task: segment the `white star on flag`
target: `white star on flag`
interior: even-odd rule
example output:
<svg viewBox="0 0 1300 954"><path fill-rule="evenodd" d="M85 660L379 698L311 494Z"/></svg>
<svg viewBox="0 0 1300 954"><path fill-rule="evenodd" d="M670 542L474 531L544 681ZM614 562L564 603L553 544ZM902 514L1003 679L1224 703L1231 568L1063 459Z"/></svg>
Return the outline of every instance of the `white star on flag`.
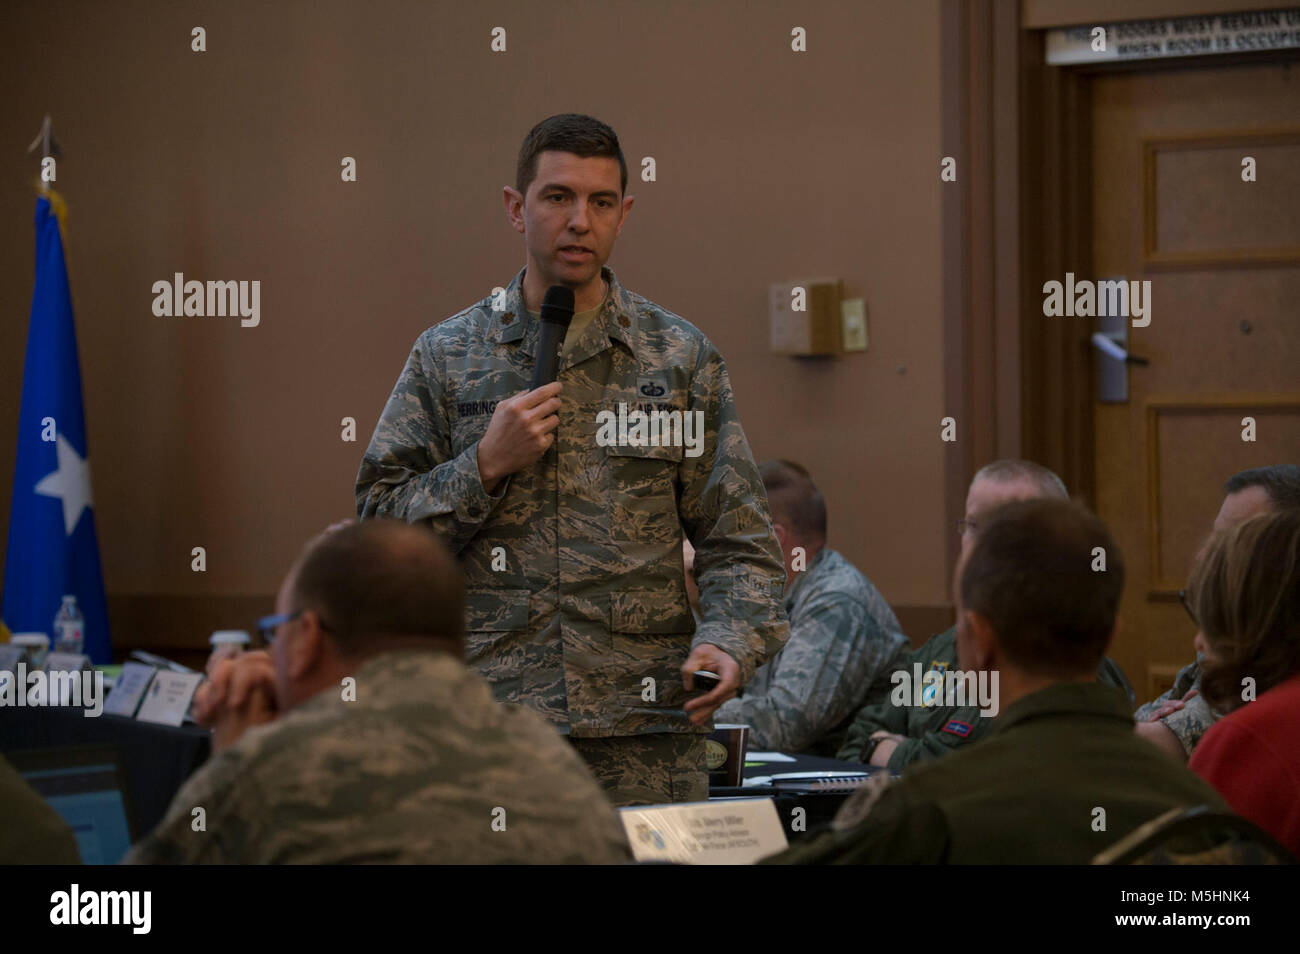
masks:
<svg viewBox="0 0 1300 954"><path fill-rule="evenodd" d="M56 445L58 469L42 478L34 488L36 493L62 499L66 535L70 537L83 511L92 507L89 461L82 458L60 432Z"/></svg>

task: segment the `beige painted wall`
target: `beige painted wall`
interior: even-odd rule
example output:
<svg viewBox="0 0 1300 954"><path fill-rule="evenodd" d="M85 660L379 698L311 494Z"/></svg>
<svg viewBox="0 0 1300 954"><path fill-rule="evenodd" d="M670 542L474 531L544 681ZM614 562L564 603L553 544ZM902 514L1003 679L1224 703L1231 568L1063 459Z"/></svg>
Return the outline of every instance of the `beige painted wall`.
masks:
<svg viewBox="0 0 1300 954"><path fill-rule="evenodd" d="M630 184L639 200L610 262L625 284L700 325L725 355L755 456L789 456L807 464L830 503L832 542L870 575L893 604L946 603L941 495L939 3L776 2L492 4L338 2L204 5L9 1L0 47L8 75L0 135L0 535L5 541L31 280L34 164L23 152L48 110L66 151L58 179L72 212L66 238L86 397L96 517L110 599L130 594L218 599L271 593L305 538L353 510L352 484L361 452L417 334L506 282L522 264L522 241L505 223L499 197L524 132L551 112L588 111L616 127L634 175L643 155L657 158L658 182ZM803 275L835 275L868 301L872 350L837 361L800 361L767 353L767 283ZM261 326L243 329L235 319L154 318L151 285L178 271L198 280L261 280ZM357 157L359 182L340 182L340 157ZM790 29L807 28L809 53L790 52ZM190 547L207 547L208 572L190 571ZM489 30L506 27L508 52L489 52ZM208 52L190 52L190 28L206 27ZM358 443L340 441L342 417L357 418ZM144 639L118 626L118 648Z"/></svg>

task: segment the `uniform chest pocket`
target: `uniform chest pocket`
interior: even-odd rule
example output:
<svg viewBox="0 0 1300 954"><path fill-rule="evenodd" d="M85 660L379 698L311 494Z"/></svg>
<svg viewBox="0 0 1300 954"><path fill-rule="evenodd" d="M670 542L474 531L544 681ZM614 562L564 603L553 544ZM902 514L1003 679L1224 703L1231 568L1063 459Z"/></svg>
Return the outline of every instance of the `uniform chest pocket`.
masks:
<svg viewBox="0 0 1300 954"><path fill-rule="evenodd" d="M606 490L613 540L663 543L681 539L682 533L677 505L677 473L683 457L683 448L679 446L641 446L612 445L606 448L607 479Z"/></svg>

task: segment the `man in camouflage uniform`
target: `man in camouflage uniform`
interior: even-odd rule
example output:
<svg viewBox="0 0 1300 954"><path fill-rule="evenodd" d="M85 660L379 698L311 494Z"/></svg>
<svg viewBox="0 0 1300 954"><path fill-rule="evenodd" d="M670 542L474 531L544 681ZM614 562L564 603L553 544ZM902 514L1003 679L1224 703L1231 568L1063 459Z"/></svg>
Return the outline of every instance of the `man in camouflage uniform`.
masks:
<svg viewBox="0 0 1300 954"><path fill-rule="evenodd" d="M1200 739L1219 718L1200 694L1202 652L1198 652L1196 660L1179 670L1170 689L1160 696L1138 708L1134 714L1139 734L1150 739L1168 752L1184 761L1188 760Z"/></svg>
<svg viewBox="0 0 1300 954"><path fill-rule="evenodd" d="M270 653L256 651L219 663L196 706L203 721L214 723L214 756L181 787L162 822L125 859L135 863L615 863L631 860L621 824L583 763L545 721L526 709L496 704L485 682L461 663L464 588L454 561L432 533L392 520L346 526L315 541L290 572L277 598L278 615L262 622L275 633Z"/></svg>
<svg viewBox="0 0 1300 954"><path fill-rule="evenodd" d="M1189 759L1199 740L1219 718L1200 695L1201 656L1198 652L1198 659L1179 671L1170 690L1136 710L1138 733L1185 762ZM1215 531L1229 529L1256 515L1286 508L1300 508L1300 467L1293 465L1277 465L1246 470L1234 475L1225 484L1225 497L1213 526Z"/></svg>
<svg viewBox="0 0 1300 954"><path fill-rule="evenodd" d="M984 737L992 727L993 718L982 716L978 706L913 705L899 706L887 698L863 707L857 714L836 757L886 767L897 773L914 763L936 758ZM1041 498L1068 500L1068 492L1056 473L1031 461L1001 460L985 466L974 477L968 491L966 515L961 524L963 556L973 547L981 518L1003 504L1016 500ZM957 671L956 626L930 639L912 654L903 668L911 678L917 663L923 671ZM1123 691L1131 707L1134 693L1120 667L1104 655L1097 673L1098 682ZM937 687L928 683L922 700L932 700Z"/></svg>
<svg viewBox="0 0 1300 954"><path fill-rule="evenodd" d="M390 516L431 525L458 556L468 584L468 662L489 680L498 701L529 704L566 734L619 805L707 798L704 744L711 714L783 643L788 629L780 603L785 579L763 489L740 424L723 358L697 328L624 287L605 264L634 199L626 195L626 165L612 129L589 117L563 114L543 121L524 138L514 187L503 190L508 220L526 238L526 266L506 288L425 332L417 341L372 437L356 481L360 517ZM540 307L548 286L572 287L576 305L555 382L526 392L537 356ZM651 441L631 427L611 440L607 418L637 411L681 416L676 437ZM698 579L707 611L697 627L686 602L681 551L682 529L696 546ZM697 669L721 675L717 688L688 700Z"/></svg>
<svg viewBox="0 0 1300 954"><path fill-rule="evenodd" d="M824 500L805 469L791 462L772 460L759 465L785 562L787 585L786 610L790 623L790 638L778 654L757 670L740 697L724 703L715 716L718 721L750 724L750 745L761 749L835 756L852 715L869 699L888 697L891 673L907 661L907 641L891 608L871 582L838 552L826 547L826 510Z"/></svg>

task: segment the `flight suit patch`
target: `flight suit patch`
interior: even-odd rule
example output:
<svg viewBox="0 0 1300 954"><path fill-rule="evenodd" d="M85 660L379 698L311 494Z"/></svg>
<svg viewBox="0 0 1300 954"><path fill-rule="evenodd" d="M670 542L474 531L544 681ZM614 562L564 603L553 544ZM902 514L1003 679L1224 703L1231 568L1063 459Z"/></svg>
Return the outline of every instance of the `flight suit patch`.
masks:
<svg viewBox="0 0 1300 954"><path fill-rule="evenodd" d="M973 727L970 723L963 722L958 720L950 720L941 731L965 738L969 736Z"/></svg>

